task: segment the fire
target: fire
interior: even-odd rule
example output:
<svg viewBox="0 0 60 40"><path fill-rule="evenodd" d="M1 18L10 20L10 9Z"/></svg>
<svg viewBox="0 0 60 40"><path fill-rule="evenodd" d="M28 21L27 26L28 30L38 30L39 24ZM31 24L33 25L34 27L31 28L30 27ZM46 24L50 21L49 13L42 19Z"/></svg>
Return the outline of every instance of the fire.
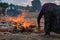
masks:
<svg viewBox="0 0 60 40"><path fill-rule="evenodd" d="M17 29L19 29L19 27L22 23L23 24L26 12L24 11L23 13L17 16L17 18L13 19L13 22L17 23L17 27L16 25Z"/></svg>
<svg viewBox="0 0 60 40"><path fill-rule="evenodd" d="M31 24L32 23L30 23L26 21L24 21L26 15L26 11L25 10L21 13L23 14L21 14L16 17L6 17L5 20L6 22L10 22L17 23L15 24L17 29L19 30L20 29L20 25L21 25L25 28L28 27L29 28ZM1 21L1 20L0 19L0 21Z"/></svg>
<svg viewBox="0 0 60 40"><path fill-rule="evenodd" d="M12 17L8 17L4 20L7 22L11 22L12 21Z"/></svg>
<svg viewBox="0 0 60 40"><path fill-rule="evenodd" d="M31 24L32 23L26 22L24 22L22 26L26 29L26 28L30 28Z"/></svg>
<svg viewBox="0 0 60 40"><path fill-rule="evenodd" d="M0 18L0 22L2 22L2 18Z"/></svg>
<svg viewBox="0 0 60 40"><path fill-rule="evenodd" d="M21 24L23 22L26 12L25 14L25 10L23 13L19 15L15 18L13 18L13 22L15 22Z"/></svg>

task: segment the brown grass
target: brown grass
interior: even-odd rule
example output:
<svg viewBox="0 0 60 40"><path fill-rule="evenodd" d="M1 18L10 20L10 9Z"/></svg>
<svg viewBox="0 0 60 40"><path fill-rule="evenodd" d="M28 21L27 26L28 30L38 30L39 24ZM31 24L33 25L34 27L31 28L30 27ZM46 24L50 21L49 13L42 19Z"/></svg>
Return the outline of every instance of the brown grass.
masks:
<svg viewBox="0 0 60 40"><path fill-rule="evenodd" d="M37 28L37 18L39 14L39 12L27 12L26 14L25 21L27 21L33 24L34 26L35 24ZM44 19L42 17L41 21L40 25L41 23L41 29L45 28L44 27Z"/></svg>

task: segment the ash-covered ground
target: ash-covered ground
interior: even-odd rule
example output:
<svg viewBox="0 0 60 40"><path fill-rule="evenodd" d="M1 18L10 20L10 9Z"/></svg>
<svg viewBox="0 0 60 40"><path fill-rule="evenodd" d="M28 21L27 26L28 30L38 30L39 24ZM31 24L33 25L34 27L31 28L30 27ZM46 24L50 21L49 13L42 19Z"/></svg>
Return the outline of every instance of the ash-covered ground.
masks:
<svg viewBox="0 0 60 40"><path fill-rule="evenodd" d="M60 40L60 35L53 33L50 34L52 35L48 38L44 37L44 33L2 33L1 31L0 36L0 40Z"/></svg>

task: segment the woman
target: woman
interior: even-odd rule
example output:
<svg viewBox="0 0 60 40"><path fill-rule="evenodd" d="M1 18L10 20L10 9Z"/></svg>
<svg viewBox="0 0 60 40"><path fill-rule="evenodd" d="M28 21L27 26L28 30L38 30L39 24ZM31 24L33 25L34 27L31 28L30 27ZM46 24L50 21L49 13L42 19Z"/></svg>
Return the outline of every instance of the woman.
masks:
<svg viewBox="0 0 60 40"><path fill-rule="evenodd" d="M37 19L38 27L39 30L40 28L40 21L43 15L44 15L44 27L45 35L48 36L46 35L50 36L51 29L52 25L55 21L55 15L54 14L56 10L57 5L53 3L47 3L43 5L41 10Z"/></svg>

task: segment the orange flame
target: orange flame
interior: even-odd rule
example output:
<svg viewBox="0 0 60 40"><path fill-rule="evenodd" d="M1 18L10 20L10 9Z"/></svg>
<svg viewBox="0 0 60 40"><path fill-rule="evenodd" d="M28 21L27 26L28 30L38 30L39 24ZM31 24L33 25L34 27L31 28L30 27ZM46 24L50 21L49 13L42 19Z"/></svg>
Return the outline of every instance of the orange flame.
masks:
<svg viewBox="0 0 60 40"><path fill-rule="evenodd" d="M22 23L23 24L26 12L24 11L22 14L17 16L17 18L13 19L13 22L17 23L17 29L19 29L19 27Z"/></svg>
<svg viewBox="0 0 60 40"><path fill-rule="evenodd" d="M2 22L2 18L0 18L0 22Z"/></svg>
<svg viewBox="0 0 60 40"><path fill-rule="evenodd" d="M28 29L30 27L31 23L27 22L24 22L22 26L25 28L27 27Z"/></svg>
<svg viewBox="0 0 60 40"><path fill-rule="evenodd" d="M28 27L29 28L31 24L31 23L24 21L25 15L26 15L26 11L25 10L21 13L23 14L21 14L16 17L8 17L4 20L7 22L12 22L16 23L16 27L19 31L20 28L19 28L21 24L24 28ZM1 20L0 19L0 21L1 21Z"/></svg>
<svg viewBox="0 0 60 40"><path fill-rule="evenodd" d="M8 17L4 20L7 22L11 22L12 21L12 17Z"/></svg>

